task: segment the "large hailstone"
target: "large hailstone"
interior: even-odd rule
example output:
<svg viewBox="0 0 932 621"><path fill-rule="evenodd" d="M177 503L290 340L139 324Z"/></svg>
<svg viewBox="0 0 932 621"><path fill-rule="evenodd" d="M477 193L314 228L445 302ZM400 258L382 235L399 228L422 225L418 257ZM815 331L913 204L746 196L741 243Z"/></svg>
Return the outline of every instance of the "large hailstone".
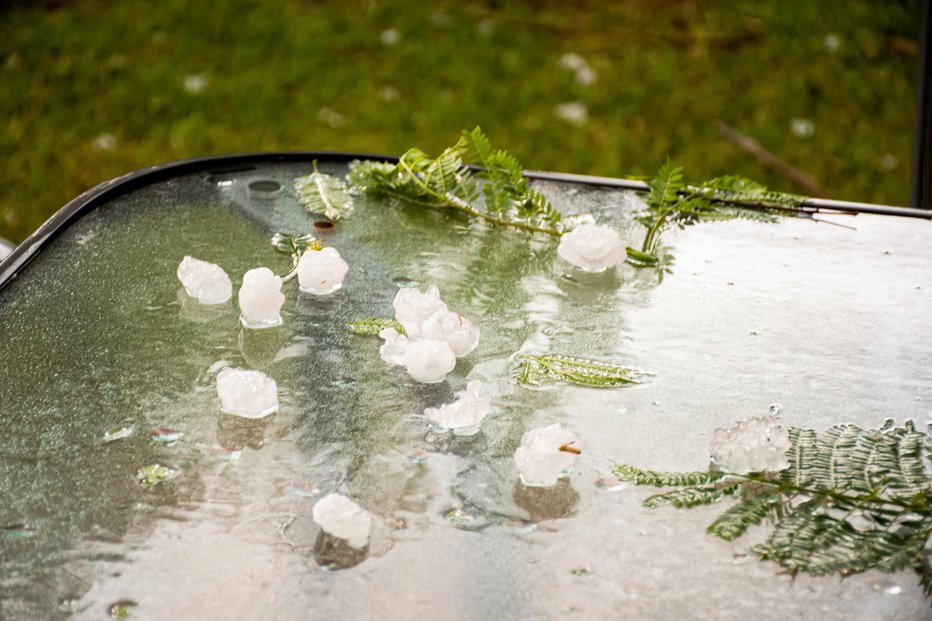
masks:
<svg viewBox="0 0 932 621"><path fill-rule="evenodd" d="M222 370L217 377L217 392L221 402L221 410L226 413L246 418L255 419L262 418L276 412L279 406L277 392L277 385L275 381L260 371L230 368L229 367Z"/></svg>
<svg viewBox="0 0 932 621"><path fill-rule="evenodd" d="M737 423L729 429L721 428L714 432L711 447L712 461L724 471L738 474L746 474L750 472L779 471L790 466L786 454L791 445L788 431L779 426L773 416L746 419Z"/></svg>
<svg viewBox="0 0 932 621"><path fill-rule="evenodd" d="M601 272L622 262L626 259L626 248L617 232L610 228L593 224L583 224L563 235L557 249L558 255L571 264L585 271L596 272Z"/></svg>
<svg viewBox="0 0 932 621"><path fill-rule="evenodd" d="M450 346L444 341L439 341L422 338L409 342L404 352L403 363L409 375L418 382L430 384L442 382L456 365L456 358Z"/></svg>
<svg viewBox="0 0 932 621"><path fill-rule="evenodd" d="M480 393L482 385L481 381L471 381L467 386L466 390L460 395L458 400L450 404L446 404L438 408L427 408L424 412L425 416L440 429L452 431L455 436L470 436L479 433L481 422L489 413L491 406L491 400L480 397Z"/></svg>
<svg viewBox="0 0 932 621"><path fill-rule="evenodd" d="M244 326L255 329L273 327L281 325L282 321L280 310L285 300L285 296L281 292L282 280L269 269L264 267L248 270L243 278L243 283L239 291L239 304L242 315L241 320Z"/></svg>
<svg viewBox="0 0 932 621"><path fill-rule="evenodd" d="M522 483L529 487L549 487L557 484L558 480L567 474L580 451L580 447L577 437L572 431L565 429L558 423L546 427L528 431L522 437L521 445L514 454L514 462L519 471Z"/></svg>
<svg viewBox="0 0 932 621"><path fill-rule="evenodd" d="M394 366L403 366L411 377L419 382L431 384L443 381L448 373L452 371L456 364L456 358L451 348L446 342L423 338L409 339L406 335L400 334L394 329L388 328L380 332L379 336L385 341L380 348L380 355L384 362Z"/></svg>
<svg viewBox="0 0 932 621"><path fill-rule="evenodd" d="M372 516L349 498L337 493L330 493L315 504L312 510L313 520L320 526L323 531L335 537L345 540L352 547L359 549L368 545L372 523Z"/></svg>
<svg viewBox="0 0 932 621"><path fill-rule="evenodd" d="M420 334L423 338L444 341L448 344L457 358L465 356L472 352L478 346L479 338L479 331L470 320L460 314L444 310L438 310L429 316L420 327Z"/></svg>
<svg viewBox="0 0 932 621"><path fill-rule="evenodd" d="M309 250L302 255L297 266L297 274L300 290L316 295L325 295L333 293L341 288L349 266L341 257L338 251L330 246L319 251Z"/></svg>
<svg viewBox="0 0 932 621"><path fill-rule="evenodd" d="M424 293L414 287L404 287L398 291L393 301L393 307L395 311L395 319L402 324L408 336L413 338L421 335L421 326L431 315L440 310L447 310L447 305L441 300L438 288L431 284Z"/></svg>
<svg viewBox="0 0 932 621"><path fill-rule="evenodd" d="M186 255L179 265L176 272L188 295L202 304L210 305L224 303L232 297L232 283L228 275L220 266Z"/></svg>

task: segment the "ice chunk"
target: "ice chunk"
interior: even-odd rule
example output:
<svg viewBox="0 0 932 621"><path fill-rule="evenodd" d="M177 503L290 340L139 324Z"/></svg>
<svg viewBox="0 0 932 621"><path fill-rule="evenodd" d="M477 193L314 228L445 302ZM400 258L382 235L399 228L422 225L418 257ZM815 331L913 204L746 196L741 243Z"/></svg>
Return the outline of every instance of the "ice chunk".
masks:
<svg viewBox="0 0 932 621"><path fill-rule="evenodd" d="M712 461L725 471L738 474L753 472L782 470L790 466L786 456L791 444L788 431L783 429L771 415L766 417L750 418L737 423L729 429L721 428L714 432L711 447Z"/></svg>
<svg viewBox="0 0 932 621"><path fill-rule="evenodd" d="M491 406L491 400L479 397L482 385L481 381L473 381L468 384L466 389L454 403L446 404L438 408L428 408L423 412L429 420L440 428L452 430L455 436L468 436L479 433L481 422L489 413Z"/></svg>
<svg viewBox="0 0 932 621"><path fill-rule="evenodd" d="M232 295L232 283L226 272L218 265L186 255L179 265L176 272L188 295L203 304L220 304L230 299Z"/></svg>
<svg viewBox="0 0 932 621"><path fill-rule="evenodd" d="M414 287L406 287L399 290L393 301L393 307L395 311L395 319L403 325L408 336L413 338L420 335L421 325L434 313L439 310L447 310L447 306L440 298L439 291L435 285L430 285L425 293Z"/></svg>
<svg viewBox="0 0 932 621"><path fill-rule="evenodd" d="M558 423L546 427L528 431L522 437L521 446L515 451L514 462L519 471L522 483L530 487L547 487L555 485L561 477L566 475L580 452L580 447L577 437L572 431L565 429Z"/></svg>
<svg viewBox="0 0 932 621"><path fill-rule="evenodd" d="M341 257L338 251L330 246L319 251L309 250L302 255L298 263L297 274L300 290L316 295L327 295L340 289L348 269L348 265Z"/></svg>
<svg viewBox="0 0 932 621"><path fill-rule="evenodd" d="M380 355L383 361L393 366L404 365L404 357L408 344L408 340L407 336L400 334L393 328L388 328L381 331L378 336L386 342L380 348Z"/></svg>
<svg viewBox="0 0 932 621"><path fill-rule="evenodd" d="M286 298L281 292L282 280L267 268L261 267L247 271L243 278L243 283L239 291L239 304L242 315L241 320L244 326L255 329L279 326L282 322L280 310Z"/></svg>
<svg viewBox="0 0 932 621"><path fill-rule="evenodd" d="M425 338L444 341L448 344L456 357L462 357L469 354L478 346L479 338L479 331L470 320L460 314L444 310L438 310L431 315L422 325L420 329L421 336Z"/></svg>
<svg viewBox="0 0 932 621"><path fill-rule="evenodd" d="M278 407L277 385L274 380L259 371L231 368L227 367L217 375L217 392L221 402L222 411L232 415L253 419L262 418L277 411Z"/></svg>
<svg viewBox="0 0 932 621"><path fill-rule="evenodd" d="M312 510L313 520L327 533L335 537L346 540L349 545L355 548L363 548L368 545L372 522L372 515L348 498L338 493L330 493L315 504Z"/></svg>
<svg viewBox="0 0 932 621"><path fill-rule="evenodd" d="M626 248L617 232L610 228L593 224L583 224L562 236L557 251L559 256L573 265L585 271L596 272L601 272L624 261L626 257Z"/></svg>
<svg viewBox="0 0 932 621"><path fill-rule="evenodd" d="M430 384L442 382L448 373L452 371L456 364L456 358L452 350L446 342L423 338L408 342L403 357L403 363L407 371L412 378L419 382Z"/></svg>

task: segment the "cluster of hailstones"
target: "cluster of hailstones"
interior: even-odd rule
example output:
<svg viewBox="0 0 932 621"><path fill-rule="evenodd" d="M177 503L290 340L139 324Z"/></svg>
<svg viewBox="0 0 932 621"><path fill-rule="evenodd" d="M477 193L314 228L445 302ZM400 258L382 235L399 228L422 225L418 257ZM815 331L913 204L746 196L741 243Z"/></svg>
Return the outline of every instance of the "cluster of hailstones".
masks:
<svg viewBox="0 0 932 621"><path fill-rule="evenodd" d="M383 330L379 335L384 341L379 354L390 365L403 367L414 380L424 383L436 383L444 380L455 366L457 358L468 355L478 346L479 330L470 320L448 309L435 286L430 285L425 293L413 287L400 289L393 302L395 318L403 327L404 335L393 329ZM575 434L557 424L524 433L513 459L521 479L526 486L541 487L553 486L566 475L580 450ZM260 371L227 367L217 375L217 390L223 413L257 420L278 411L277 382ZM282 325L280 311L285 299L281 289L283 280L266 267L246 271L238 297L242 324L249 329L262 329ZM323 531L346 542L351 547L361 549L368 545L373 516L346 496L331 492L312 507L313 518ZM491 410L491 401L481 396L482 382L472 380L454 402L425 410L424 414L436 430L469 437L479 432L481 423ZM189 296L204 305L225 304L232 296L232 281L219 265L186 256L178 267L177 275ZM307 251L299 260L297 274L300 290L316 295L328 295L341 288L349 267L334 248Z"/></svg>

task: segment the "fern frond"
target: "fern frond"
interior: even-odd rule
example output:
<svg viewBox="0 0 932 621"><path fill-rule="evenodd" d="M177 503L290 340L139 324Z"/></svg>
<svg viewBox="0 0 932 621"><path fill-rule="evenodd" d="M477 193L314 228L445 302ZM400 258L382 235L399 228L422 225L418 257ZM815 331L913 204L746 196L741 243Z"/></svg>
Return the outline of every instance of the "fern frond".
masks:
<svg viewBox="0 0 932 621"><path fill-rule="evenodd" d="M716 503L728 496L734 495L740 492L743 482L731 482L723 485L706 485L694 486L654 495L647 498L643 503L645 507L654 508L670 504L678 508L691 508L696 506Z"/></svg>
<svg viewBox="0 0 932 621"><path fill-rule="evenodd" d="M720 515L707 529L710 534L732 541L770 517L775 526L765 542L752 546L747 552L760 559L775 562L792 574L804 572L814 575L838 574L846 575L871 569L893 572L912 567L932 586L925 549L932 530L932 477L924 468L932 450L932 436L916 431L910 422L898 428L890 420L879 429L865 430L853 425L837 425L820 432L795 428L789 429L790 446L785 456L791 465L778 474L750 473L745 475L709 473L717 479L705 481L705 473L654 473L629 466L617 466L614 471L619 478L657 487L688 486L648 498L644 504L650 508L670 504L681 508L713 503L740 491L743 499Z"/></svg>
<svg viewBox="0 0 932 621"><path fill-rule="evenodd" d="M910 426L867 431L854 425L837 425L818 434L808 430L790 429L791 450L787 454L791 466L781 473L782 480L801 486L806 486L824 490L842 490L871 495L883 489L886 495L894 499L907 501L919 495L932 493L932 478L927 474L923 463L924 455L930 453L928 435L916 431Z"/></svg>
<svg viewBox="0 0 932 621"><path fill-rule="evenodd" d="M719 481L725 477L726 473L719 471L702 471L682 473L661 472L641 470L633 466L622 464L618 464L613 467L613 472L618 479L624 481L631 481L638 485L646 485L656 487L668 487L691 486L713 483Z"/></svg>
<svg viewBox="0 0 932 621"><path fill-rule="evenodd" d="M721 515L707 528L707 532L726 540L731 541L743 535L750 526L759 524L774 512L775 508L779 503L779 494L771 489L748 500L743 501L730 508Z"/></svg>
<svg viewBox="0 0 932 621"><path fill-rule="evenodd" d="M521 354L518 359L518 364L514 372L514 377L518 383L535 386L539 386L548 381L555 382L565 382L587 387L610 388L636 383L642 374L634 370L610 363L584 358L556 354L544 355Z"/></svg>
<svg viewBox="0 0 932 621"><path fill-rule="evenodd" d="M364 317L345 324L347 328L354 334L370 336L378 336L382 330L391 328L395 330L400 334L405 334L405 331L401 323L393 319L380 318L376 317Z"/></svg>
<svg viewBox="0 0 932 621"><path fill-rule="evenodd" d="M653 210L674 205L678 200L679 192L684 189L683 172L682 167L677 167L668 159L655 176L648 183L650 189L647 201L648 206Z"/></svg>
<svg viewBox="0 0 932 621"><path fill-rule="evenodd" d="M435 159L417 149L410 149L400 158L397 165L368 162L354 162L347 177L354 190L377 196L393 198L420 205L443 209L451 209L497 224L558 236L563 234L562 216L542 194L531 189L519 161L503 150L495 150L478 126L470 132L465 132L454 146L445 150ZM467 158L481 166L481 170L475 174L466 164ZM477 178L483 180L481 191L478 187ZM482 204L478 203L480 196L484 197Z"/></svg>
<svg viewBox="0 0 932 621"><path fill-rule="evenodd" d="M313 161L313 173L294 180L294 186L298 200L305 208L309 212L323 215L332 220L337 220L350 214L354 208L353 199L343 181L335 177L318 171L316 161Z"/></svg>

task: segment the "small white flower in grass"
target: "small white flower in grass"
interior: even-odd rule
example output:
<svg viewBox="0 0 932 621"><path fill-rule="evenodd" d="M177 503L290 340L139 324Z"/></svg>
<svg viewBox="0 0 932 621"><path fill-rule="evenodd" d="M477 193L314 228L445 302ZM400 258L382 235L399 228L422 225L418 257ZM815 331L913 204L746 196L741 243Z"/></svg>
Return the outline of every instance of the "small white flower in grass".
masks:
<svg viewBox="0 0 932 621"><path fill-rule="evenodd" d="M420 327L420 333L423 338L444 341L448 344L457 358L465 356L472 352L478 346L479 338L479 331L470 320L460 314L444 310L438 310L429 317Z"/></svg>
<svg viewBox="0 0 932 621"><path fill-rule="evenodd" d="M412 378L419 382L429 384L442 382L456 365L456 357L448 344L444 341L420 338L409 342L405 350L403 357L405 369Z"/></svg>
<svg viewBox="0 0 932 621"><path fill-rule="evenodd" d="M779 471L790 466L786 454L791 445L788 431L779 426L773 416L746 419L737 423L729 429L721 428L715 431L711 445L712 460L724 471L739 474L746 474L750 472Z"/></svg>
<svg viewBox="0 0 932 621"><path fill-rule="evenodd" d="M247 271L243 278L243 282L238 295L242 324L247 327L255 329L279 326L282 322L280 310L286 298L281 292L282 280L268 268L262 267Z"/></svg>
<svg viewBox="0 0 932 621"><path fill-rule="evenodd" d="M421 325L433 314L439 310L447 310L447 306L440 298L439 291L435 285L430 285L425 294L414 287L406 287L399 289L393 301L393 307L395 311L395 319L403 325L408 336L413 338L420 335Z"/></svg>
<svg viewBox="0 0 932 621"><path fill-rule="evenodd" d="M207 75L202 73L203 74L190 74L183 77L183 89L189 93L195 94L203 92L209 86L209 80Z"/></svg>
<svg viewBox="0 0 932 621"><path fill-rule="evenodd" d="M593 224L583 224L562 236L557 251L559 256L571 264L585 271L596 272L601 272L624 261L626 257L626 250L623 242L617 232L610 228Z"/></svg>
<svg viewBox="0 0 932 621"><path fill-rule="evenodd" d="M515 451L514 460L523 484L530 487L549 487L555 485L561 477L565 477L581 450L578 439L574 433L557 423L549 426L529 431L522 436L521 446Z"/></svg>
<svg viewBox="0 0 932 621"><path fill-rule="evenodd" d="M393 328L386 328L379 333L379 337L385 341L380 348L380 355L383 361L392 366L399 366L404 364L404 356L406 352L408 344L408 339L406 335L400 334Z"/></svg>
<svg viewBox="0 0 932 621"><path fill-rule="evenodd" d="M352 547L359 549L368 546L372 523L372 516L353 501L343 495L335 493L330 493L315 504L312 510L313 519L323 531L333 536L344 540Z"/></svg>
<svg viewBox="0 0 932 621"><path fill-rule="evenodd" d="M582 102L575 101L561 104L555 107L555 115L560 119L574 126L582 126L589 120L588 107Z"/></svg>
<svg viewBox="0 0 932 621"><path fill-rule="evenodd" d="M255 419L262 418L278 411L277 383L260 371L230 368L225 368L217 375L217 392L221 402L221 410L226 413L246 418Z"/></svg>
<svg viewBox="0 0 932 621"><path fill-rule="evenodd" d="M224 303L232 297L232 284L228 275L220 266L188 256L185 256L179 265L176 272L178 278L186 290L187 294L201 303L209 305Z"/></svg>
<svg viewBox="0 0 932 621"><path fill-rule="evenodd" d="M304 253L299 260L297 271L299 286L302 291L316 295L325 295L333 293L341 288L349 266L342 258L337 250L331 247L326 247L319 251L310 250Z"/></svg>
<svg viewBox="0 0 932 621"><path fill-rule="evenodd" d="M463 436L470 436L479 433L481 422L488 414L491 408L491 400L480 397L482 385L481 381L473 381L468 384L466 389L455 402L443 405L439 408L427 408L424 412L425 416L440 429L453 431L454 435Z"/></svg>

